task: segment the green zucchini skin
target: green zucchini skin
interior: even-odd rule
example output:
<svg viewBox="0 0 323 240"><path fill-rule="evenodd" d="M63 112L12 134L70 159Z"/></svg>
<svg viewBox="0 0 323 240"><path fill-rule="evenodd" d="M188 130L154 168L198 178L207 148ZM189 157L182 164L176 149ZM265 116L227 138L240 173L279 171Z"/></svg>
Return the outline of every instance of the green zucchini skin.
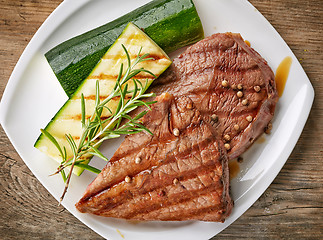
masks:
<svg viewBox="0 0 323 240"><path fill-rule="evenodd" d="M90 73L97 63L122 32L128 22L132 22L140 28L167 53L201 40L204 36L203 28L197 12L192 0L154 0L117 19L102 26L66 41L60 44L47 52L45 56L55 74L67 95L71 97L77 88Z"/></svg>

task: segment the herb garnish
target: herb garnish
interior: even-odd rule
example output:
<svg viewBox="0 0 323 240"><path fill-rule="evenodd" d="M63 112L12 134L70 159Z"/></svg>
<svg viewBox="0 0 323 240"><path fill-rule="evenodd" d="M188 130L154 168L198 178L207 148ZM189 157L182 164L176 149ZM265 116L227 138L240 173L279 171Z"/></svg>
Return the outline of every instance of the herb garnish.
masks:
<svg viewBox="0 0 323 240"><path fill-rule="evenodd" d="M153 93L145 93L149 85L147 79L144 85L134 77L140 73L144 72L156 78L152 72L143 68L135 68L138 63L153 59L148 58L149 54L140 55L142 47L137 56L132 63L129 54L123 44L122 46L126 54L128 67L123 75L123 64L121 64L119 73L113 91L102 102L100 98L99 81L96 82L95 108L91 116L87 120L85 114L85 101L83 93L81 96L81 113L82 133L78 145L70 134L64 134L67 140L73 153L73 157L68 159L65 146L62 148L54 137L47 131L41 128L41 131L58 149L62 158L61 163L54 174L61 173L65 183L65 187L59 202L63 200L68 188L74 166L77 166L96 173L100 173L100 170L86 164L82 158L85 154L97 156L107 161L110 161L97 149L104 140L117 138L124 134L134 134L142 131L146 131L150 134L152 134L146 127L141 124L139 119L143 117L148 111L144 111L132 118L129 114L132 111L141 106L145 106L150 110L149 106L155 102L145 102L139 99L152 97ZM116 111L113 113L107 105L112 99L120 96ZM110 118L102 119L101 116L104 109L107 109L111 114ZM127 82L132 80L135 88L129 91ZM66 175L64 168L70 167L69 173ZM129 96L128 100L125 96Z"/></svg>

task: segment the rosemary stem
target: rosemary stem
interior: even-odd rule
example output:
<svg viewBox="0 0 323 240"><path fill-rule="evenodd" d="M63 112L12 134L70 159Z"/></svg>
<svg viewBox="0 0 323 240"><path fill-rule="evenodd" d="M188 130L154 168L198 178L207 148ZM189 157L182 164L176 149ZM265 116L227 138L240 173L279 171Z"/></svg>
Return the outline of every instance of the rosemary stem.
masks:
<svg viewBox="0 0 323 240"><path fill-rule="evenodd" d="M59 204L61 203L67 191L71 177L74 166L76 159L75 157L72 164L72 165L69 172L67 180L66 179L64 190L62 196L61 196Z"/></svg>

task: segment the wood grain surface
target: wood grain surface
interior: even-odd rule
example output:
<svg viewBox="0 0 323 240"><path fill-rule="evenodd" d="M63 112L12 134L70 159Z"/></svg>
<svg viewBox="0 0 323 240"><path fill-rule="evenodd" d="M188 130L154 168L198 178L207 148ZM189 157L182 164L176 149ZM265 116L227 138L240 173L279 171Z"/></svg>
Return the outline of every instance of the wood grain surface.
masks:
<svg viewBox="0 0 323 240"><path fill-rule="evenodd" d="M315 97L314 104L304 130L296 146L287 162L275 180L254 205L229 227L212 239L323 239L323 101L323 0L251 0L250 2L268 19L285 40L300 61L315 89ZM55 200L31 173L14 149L2 128L0 128L0 239L103 239L99 235L84 225L67 211L60 211ZM42 23L55 8L60 4L61 0L0 0L0 96L1 98L10 75L23 50Z"/></svg>

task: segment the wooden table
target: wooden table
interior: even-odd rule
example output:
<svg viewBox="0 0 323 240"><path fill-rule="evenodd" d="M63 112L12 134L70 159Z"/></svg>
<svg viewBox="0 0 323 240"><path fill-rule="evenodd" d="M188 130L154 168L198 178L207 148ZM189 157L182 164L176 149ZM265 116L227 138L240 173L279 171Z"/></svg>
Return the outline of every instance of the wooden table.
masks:
<svg viewBox="0 0 323 240"><path fill-rule="evenodd" d="M313 107L304 130L294 150L279 175L256 203L233 224L218 235L215 239L323 239L323 96L323 0L250 0L253 5L266 17L282 36L300 61L314 87L316 95ZM100 236L84 225L67 211L59 212L56 201L37 180L23 162L9 141L2 128L0 130L0 239L102 239ZM0 91L1 97L11 73L26 45L42 23L59 4L62 0L0 0Z"/></svg>

